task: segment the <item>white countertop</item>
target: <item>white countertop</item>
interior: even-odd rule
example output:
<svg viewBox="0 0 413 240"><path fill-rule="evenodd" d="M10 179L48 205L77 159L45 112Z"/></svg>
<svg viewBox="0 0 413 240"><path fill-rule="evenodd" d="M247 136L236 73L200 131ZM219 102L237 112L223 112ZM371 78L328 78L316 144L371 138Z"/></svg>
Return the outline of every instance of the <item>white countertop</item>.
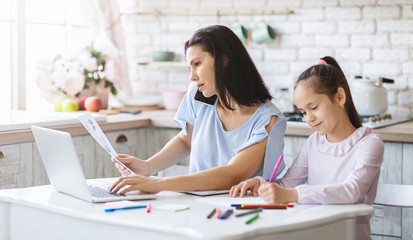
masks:
<svg viewBox="0 0 413 240"><path fill-rule="evenodd" d="M70 124L76 124L80 123L77 117L85 113L84 111L70 112L62 112L48 111L40 112L18 111L12 111L0 114L0 131L11 131L25 129L30 129L31 125L44 126L44 127L55 126ZM92 113L96 121L106 121L106 114Z"/></svg>

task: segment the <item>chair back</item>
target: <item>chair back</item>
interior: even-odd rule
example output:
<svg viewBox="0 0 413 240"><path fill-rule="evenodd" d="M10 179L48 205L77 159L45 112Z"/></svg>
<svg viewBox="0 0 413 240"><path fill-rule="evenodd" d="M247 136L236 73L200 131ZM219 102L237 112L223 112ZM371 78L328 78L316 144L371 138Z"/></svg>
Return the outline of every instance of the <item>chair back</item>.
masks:
<svg viewBox="0 0 413 240"><path fill-rule="evenodd" d="M413 207L413 185L386 184L380 183L378 185L377 194L375 199L374 204L389 206L406 207Z"/></svg>

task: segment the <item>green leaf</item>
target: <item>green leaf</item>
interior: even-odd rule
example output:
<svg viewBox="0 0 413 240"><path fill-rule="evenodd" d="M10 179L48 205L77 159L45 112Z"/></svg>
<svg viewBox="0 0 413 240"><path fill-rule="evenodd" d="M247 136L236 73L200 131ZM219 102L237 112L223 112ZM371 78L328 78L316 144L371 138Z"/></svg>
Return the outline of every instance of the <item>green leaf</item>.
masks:
<svg viewBox="0 0 413 240"><path fill-rule="evenodd" d="M112 83L111 89L111 93L115 96L117 96L117 90Z"/></svg>

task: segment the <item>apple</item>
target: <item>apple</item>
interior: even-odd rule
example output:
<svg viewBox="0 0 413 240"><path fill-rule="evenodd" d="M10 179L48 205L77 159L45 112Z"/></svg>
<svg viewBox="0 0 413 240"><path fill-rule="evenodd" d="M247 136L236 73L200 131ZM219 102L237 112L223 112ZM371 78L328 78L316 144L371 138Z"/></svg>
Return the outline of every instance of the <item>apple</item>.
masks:
<svg viewBox="0 0 413 240"><path fill-rule="evenodd" d="M64 96L58 96L53 99L54 110L57 111L62 111L62 110L61 106L63 101L68 98Z"/></svg>
<svg viewBox="0 0 413 240"><path fill-rule="evenodd" d="M85 109L88 111L94 112L98 112L100 109L102 105L101 100L96 96L86 97L85 101L84 106L85 104Z"/></svg>
<svg viewBox="0 0 413 240"><path fill-rule="evenodd" d="M63 100L61 104L61 110L65 112L79 111L79 106L77 102L73 99L67 98Z"/></svg>
<svg viewBox="0 0 413 240"><path fill-rule="evenodd" d="M76 97L75 100L78 104L79 106L79 110L85 110L85 101L86 97Z"/></svg>

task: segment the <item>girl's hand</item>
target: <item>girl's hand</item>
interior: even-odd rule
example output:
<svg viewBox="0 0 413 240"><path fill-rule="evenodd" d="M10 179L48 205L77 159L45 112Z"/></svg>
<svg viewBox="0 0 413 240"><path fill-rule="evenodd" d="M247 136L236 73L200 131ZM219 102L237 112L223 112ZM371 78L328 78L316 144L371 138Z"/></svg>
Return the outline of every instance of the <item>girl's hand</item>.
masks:
<svg viewBox="0 0 413 240"><path fill-rule="evenodd" d="M142 175L130 175L132 176L123 177L119 178L109 189L109 191L123 195L129 192L138 190L143 192L152 193L157 193L161 191L160 187L159 187L161 180L161 178L141 176Z"/></svg>
<svg viewBox="0 0 413 240"><path fill-rule="evenodd" d="M258 190L259 193L263 200L271 204L285 204L298 201L298 196L297 192L295 188L287 189L282 187L277 184L271 183L267 184L265 184L261 186Z"/></svg>
<svg viewBox="0 0 413 240"><path fill-rule="evenodd" d="M255 198L256 197L258 196L258 189L260 185L260 180L257 178L250 178L250 179L243 181L237 185L232 186L230 190L229 196L232 197L237 197L238 193L240 193L240 197L244 197L247 190L250 190Z"/></svg>
<svg viewBox="0 0 413 240"><path fill-rule="evenodd" d="M148 163L147 162L137 158L136 157L125 154L119 154L117 159L122 162L125 166L132 170L134 173L145 176L150 176L151 174L149 171ZM131 175L131 172L124 167L120 164L113 158L111 159L114 163L115 161L115 166L121 174L123 178L124 177Z"/></svg>

